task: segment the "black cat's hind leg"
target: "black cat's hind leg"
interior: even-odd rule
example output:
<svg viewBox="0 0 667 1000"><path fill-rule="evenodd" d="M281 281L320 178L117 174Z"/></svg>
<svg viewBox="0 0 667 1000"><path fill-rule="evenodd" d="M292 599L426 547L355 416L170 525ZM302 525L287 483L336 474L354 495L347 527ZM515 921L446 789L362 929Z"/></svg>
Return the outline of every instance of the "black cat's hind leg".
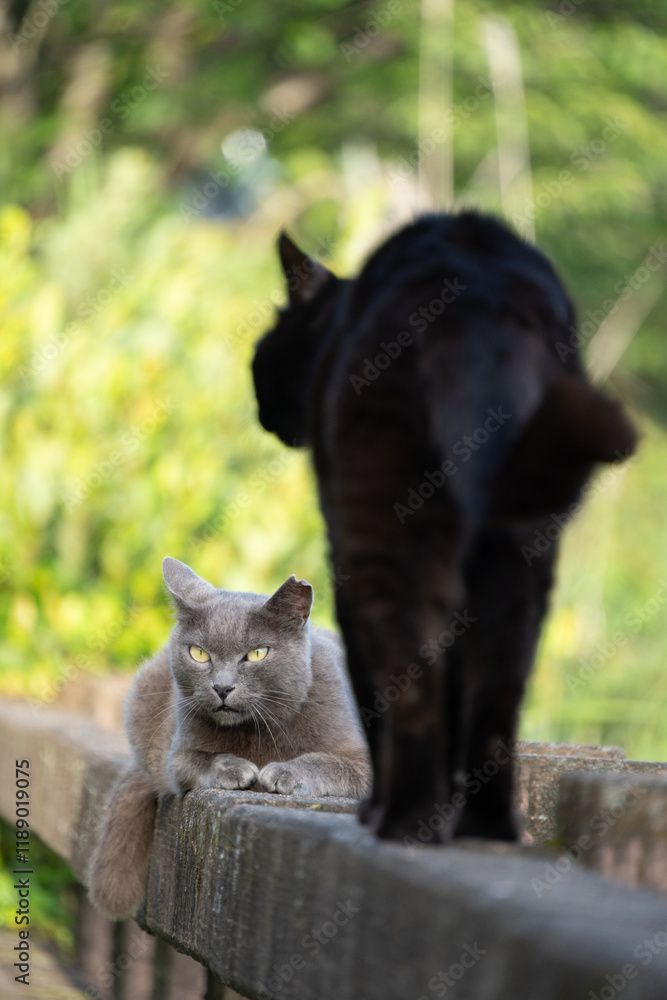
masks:
<svg viewBox="0 0 667 1000"><path fill-rule="evenodd" d="M362 720L368 733L374 772L374 782L371 799L362 805L360 815L380 836L395 839L418 836L420 830L427 829L437 803L449 801L448 774L445 763L445 736L440 709L443 701L442 663L424 664L416 653L428 635L415 624L420 609L409 606L416 593L397 592L395 599L390 599L392 568L385 564L380 578L368 573L367 586L373 590L372 604L355 586L339 599L339 617L348 650L348 661Z"/></svg>
<svg viewBox="0 0 667 1000"><path fill-rule="evenodd" d="M328 527L333 561L341 582L336 594L337 612L347 650L349 669L361 715L369 730L374 776L373 793L362 814L382 837L401 839L437 830L438 839L447 839L450 831L441 827L436 807L448 802L451 794L445 719L445 677L447 650L437 639L447 629L462 598L461 556L467 531L460 505L452 495L442 468L442 449L434 443L423 380L416 368L420 355L406 350L362 393L345 378L325 396L328 409L319 422L320 432L314 448L322 508ZM346 371L362 370L365 358L377 354L371 339L356 346L357 355L348 359ZM383 330L386 337L395 318L387 316Z"/></svg>
<svg viewBox="0 0 667 1000"><path fill-rule="evenodd" d="M344 581L337 594L338 616L348 652L348 664L362 719L368 732L374 771L374 785L371 800L365 804L360 815L384 838L434 841L450 840L451 828L442 822L442 807L451 800L449 748L443 707L446 702L445 668L446 647L439 638L448 634L454 610L460 601L461 583L456 557L458 545L453 525L439 523L434 531L400 523L392 514L384 516L381 508L364 505L343 521L346 529L338 551ZM422 519L442 521L435 506Z"/></svg>
<svg viewBox="0 0 667 1000"><path fill-rule="evenodd" d="M479 532L466 562L466 580L470 613L475 620L460 641L467 723L467 747L463 772L459 777L459 792L465 801L454 836L470 836L512 841L519 837L512 807L513 792L514 746L521 703L527 678L531 669L552 582L556 543L547 551L534 556L526 555L535 536L535 524L528 527L489 527Z"/></svg>

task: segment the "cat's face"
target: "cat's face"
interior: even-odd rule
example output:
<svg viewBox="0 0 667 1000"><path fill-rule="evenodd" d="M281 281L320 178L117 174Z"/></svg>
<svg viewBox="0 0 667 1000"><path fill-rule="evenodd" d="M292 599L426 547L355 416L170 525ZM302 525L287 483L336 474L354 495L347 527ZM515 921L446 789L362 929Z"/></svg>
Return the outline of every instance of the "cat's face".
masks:
<svg viewBox="0 0 667 1000"><path fill-rule="evenodd" d="M298 711L306 698L312 682L308 619L314 593L310 585L291 576L272 597L218 590L177 560L167 557L163 564L165 582L175 602L178 620L170 639L170 661L172 673L184 701L185 715L189 708L220 726L233 726L264 721L285 720Z"/></svg>
<svg viewBox="0 0 667 1000"><path fill-rule="evenodd" d="M277 323L258 343L252 365L260 421L265 429L274 433L288 446L302 446L308 443L307 420L307 398L314 360L320 349L339 290L344 283L318 263L310 259L283 234L278 245L289 296L288 308L280 311Z"/></svg>

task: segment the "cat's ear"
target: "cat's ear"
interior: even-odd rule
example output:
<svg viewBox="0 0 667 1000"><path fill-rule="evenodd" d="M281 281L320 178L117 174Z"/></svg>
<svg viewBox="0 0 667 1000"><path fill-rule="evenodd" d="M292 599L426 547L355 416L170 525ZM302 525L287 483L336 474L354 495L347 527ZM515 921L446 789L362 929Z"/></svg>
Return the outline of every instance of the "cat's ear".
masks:
<svg viewBox="0 0 667 1000"><path fill-rule="evenodd" d="M192 610L202 603L205 599L216 592L216 588L199 576L184 563L174 558L168 556L163 559L163 576L169 592L178 606L184 610Z"/></svg>
<svg viewBox="0 0 667 1000"><path fill-rule="evenodd" d="M298 581L293 574L265 603L263 610L283 620L289 620L303 627L308 620L313 601L313 587L305 581Z"/></svg>
<svg viewBox="0 0 667 1000"><path fill-rule="evenodd" d="M290 304L300 304L312 301L324 285L331 279L335 279L334 275L322 265L311 258L298 248L283 231L279 236L277 245L283 271L287 285Z"/></svg>

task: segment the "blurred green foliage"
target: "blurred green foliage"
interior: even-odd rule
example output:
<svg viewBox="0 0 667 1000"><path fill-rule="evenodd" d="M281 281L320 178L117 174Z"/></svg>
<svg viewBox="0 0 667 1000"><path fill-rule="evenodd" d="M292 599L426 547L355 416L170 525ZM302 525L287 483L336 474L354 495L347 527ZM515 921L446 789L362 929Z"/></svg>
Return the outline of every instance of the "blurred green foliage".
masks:
<svg viewBox="0 0 667 1000"><path fill-rule="evenodd" d="M0 925L8 928L29 930L32 936L36 929L37 936L49 938L59 947L63 956L70 960L74 957L74 939L76 896L76 881L64 862L52 851L34 836L30 838L30 921L29 925L22 924L20 928L14 922L17 911L18 895L15 885L18 876L13 873L16 849L15 830L0 819Z"/></svg>
<svg viewBox="0 0 667 1000"><path fill-rule="evenodd" d="M305 455L287 451L257 425L248 363L256 337L268 326L282 290L272 241L283 224L309 248L326 247L332 268L347 274L406 210L405 193L391 182L416 145L419 21L416 0L363 4L179 0L169 5L70 0L31 38L31 9L17 2L5 10L7 71L3 79L0 232L0 450L0 683L2 692L52 700L64 679L80 671L132 670L166 638L170 625L159 569L164 554L178 556L221 587L270 591L292 572L312 580L317 591L316 621L331 624L331 583L312 475ZM499 211L494 104L489 86L473 107L468 99L489 79L480 20L495 11L507 17L517 33L522 56L533 175L536 235L569 284L583 316L602 317L665 232L667 11L659 3L493 4L460 1L454 17L454 131L457 200ZM665 295L646 314L613 376L611 389L630 404L644 433L641 453L626 469L607 472L565 538L558 591L524 713L522 735L529 738L621 743L634 756L667 758L667 737L659 716L667 696L665 603L660 601L667 549L664 326Z"/></svg>

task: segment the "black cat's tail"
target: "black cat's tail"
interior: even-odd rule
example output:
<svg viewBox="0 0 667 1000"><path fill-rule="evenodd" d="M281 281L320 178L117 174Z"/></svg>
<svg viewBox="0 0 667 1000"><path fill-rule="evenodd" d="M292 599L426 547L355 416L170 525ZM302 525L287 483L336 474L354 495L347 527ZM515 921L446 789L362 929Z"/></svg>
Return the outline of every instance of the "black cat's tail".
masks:
<svg viewBox="0 0 667 1000"><path fill-rule="evenodd" d="M519 442L501 475L497 495L497 509L505 513L526 514L547 513L555 506L563 509L576 500L595 463L616 463L624 461L634 453L637 443L637 433L617 402L597 390L581 375L566 375L554 382L546 393L539 408L525 428Z"/></svg>
<svg viewBox="0 0 667 1000"><path fill-rule="evenodd" d="M636 448L637 434L619 403L595 388L578 366L567 372L540 340L539 327L529 336L499 322L495 324L473 312L469 316L462 305L454 323L439 337L433 336L426 346L421 371L431 414L433 439L440 449L450 493L470 516L537 517L563 513L576 502L596 463L617 463L629 457Z"/></svg>
<svg viewBox="0 0 667 1000"><path fill-rule="evenodd" d="M149 852L152 844L157 802L155 791L146 773L133 763L121 777L113 788L108 799L100 837L91 860L88 873L89 896L95 907L112 920L121 920L132 916L136 913L144 894Z"/></svg>

